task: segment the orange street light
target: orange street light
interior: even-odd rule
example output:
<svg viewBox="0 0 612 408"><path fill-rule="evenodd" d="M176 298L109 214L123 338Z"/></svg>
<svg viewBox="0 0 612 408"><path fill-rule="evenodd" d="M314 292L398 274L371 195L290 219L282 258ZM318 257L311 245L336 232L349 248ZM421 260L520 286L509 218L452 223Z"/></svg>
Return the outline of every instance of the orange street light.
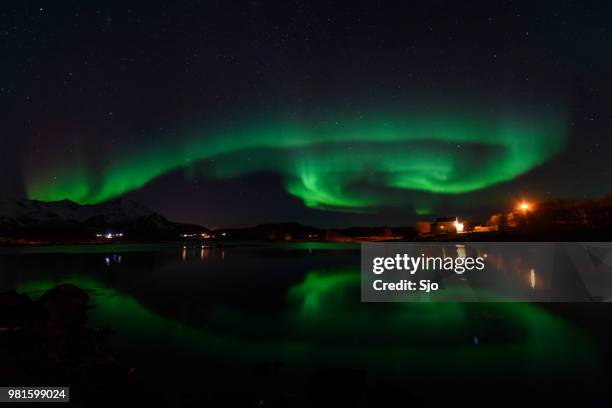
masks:
<svg viewBox="0 0 612 408"><path fill-rule="evenodd" d="M527 212L531 209L531 204L523 201L519 204L519 208L522 212L526 213Z"/></svg>

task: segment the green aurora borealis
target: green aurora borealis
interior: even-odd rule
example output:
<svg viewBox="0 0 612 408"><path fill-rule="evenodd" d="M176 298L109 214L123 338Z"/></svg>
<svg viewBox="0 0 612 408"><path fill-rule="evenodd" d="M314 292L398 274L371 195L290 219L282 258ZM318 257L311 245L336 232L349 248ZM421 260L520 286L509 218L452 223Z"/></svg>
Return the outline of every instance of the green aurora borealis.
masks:
<svg viewBox="0 0 612 408"><path fill-rule="evenodd" d="M29 198L47 201L69 199L82 204L102 202L142 187L162 175L180 169L199 173L208 178L223 179L261 172L272 172L282 176L288 193L301 199L307 207L313 208L360 212L400 203L411 203L416 213L428 213L427 203L418 202L417 195L461 194L486 188L515 178L544 163L564 148L567 138L567 131L563 115L439 114L410 113L398 115L340 115L341 119L244 121L234 125L185 131L173 140L158 140L149 144L127 145L92 165L79 154L66 155L31 167L26 186Z"/></svg>

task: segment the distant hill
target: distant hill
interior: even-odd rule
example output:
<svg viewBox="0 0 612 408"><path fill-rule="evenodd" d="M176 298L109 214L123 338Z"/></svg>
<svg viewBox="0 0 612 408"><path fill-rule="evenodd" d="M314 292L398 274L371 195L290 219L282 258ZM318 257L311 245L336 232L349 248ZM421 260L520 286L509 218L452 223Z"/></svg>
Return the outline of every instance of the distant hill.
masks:
<svg viewBox="0 0 612 408"><path fill-rule="evenodd" d="M273 241L277 240L294 239L305 239L312 238L320 234L321 230L316 228L302 225L298 223L277 223L275 224L262 224L251 227L224 229L216 231L217 235L228 239L245 240L269 240Z"/></svg>
<svg viewBox="0 0 612 408"><path fill-rule="evenodd" d="M69 200L50 202L44 202L35 200L0 198L0 236L17 238L61 240L68 239L93 239L98 234L103 234L113 232L120 232L124 234L125 239L175 239L182 233L207 231L206 228L196 225L171 222L161 215L130 199L122 198L95 205L80 205Z"/></svg>
<svg viewBox="0 0 612 408"><path fill-rule="evenodd" d="M341 242L346 241L389 240L412 237L414 236L414 229L410 227L393 228L384 226L378 227L355 227L340 229L323 229L310 226L306 226L293 222L283 223L262 224L251 227L227 229L222 229L214 231L217 238L222 238L236 240L253 240L276 241L305 240L337 241Z"/></svg>

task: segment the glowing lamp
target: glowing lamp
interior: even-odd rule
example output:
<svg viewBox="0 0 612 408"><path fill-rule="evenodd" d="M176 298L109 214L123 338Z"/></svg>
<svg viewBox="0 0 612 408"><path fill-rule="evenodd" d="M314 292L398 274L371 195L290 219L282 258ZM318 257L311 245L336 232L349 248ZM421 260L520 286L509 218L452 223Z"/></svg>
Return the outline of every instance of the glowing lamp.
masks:
<svg viewBox="0 0 612 408"><path fill-rule="evenodd" d="M519 208L522 212L526 212L530 210L532 205L526 202L522 202L519 204Z"/></svg>
<svg viewBox="0 0 612 408"><path fill-rule="evenodd" d="M454 224L455 228L457 233L462 233L464 230L464 225L463 223L456 220Z"/></svg>

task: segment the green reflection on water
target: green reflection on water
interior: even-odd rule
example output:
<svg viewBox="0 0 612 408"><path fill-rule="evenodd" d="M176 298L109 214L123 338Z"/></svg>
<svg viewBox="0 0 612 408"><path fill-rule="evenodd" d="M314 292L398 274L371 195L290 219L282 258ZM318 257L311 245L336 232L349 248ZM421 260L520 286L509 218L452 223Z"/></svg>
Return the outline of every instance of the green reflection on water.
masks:
<svg viewBox="0 0 612 408"><path fill-rule="evenodd" d="M97 280L87 276L65 276L57 279L42 279L38 278L33 280L21 280L16 283L15 290L19 293L25 293L34 298L36 298L48 289L60 284L73 284L81 288L87 289L89 292L94 291L105 286Z"/></svg>
<svg viewBox="0 0 612 408"><path fill-rule="evenodd" d="M37 280L20 283L17 289L23 292L38 292L59 283L69 282L89 290L97 307L90 310L90 325L109 325L117 332L112 341L120 352L161 355L170 355L176 364L203 355L229 365L248 364L259 361L281 361L293 367L316 366L349 366L366 369L373 374L393 376L402 373L416 373L424 379L426 374L447 379L457 375L487 376L571 374L586 379L595 366L593 348L583 335L563 320L534 305L518 303L462 304L458 303L421 303L365 304L358 301L359 274L350 269L310 271L303 281L288 290L286 305L280 312L253 316L235 308L218 307L208 313L203 326L195 328L177 319L163 317L153 312L129 295L117 291L89 277L76 276L58 281Z"/></svg>
<svg viewBox="0 0 612 408"><path fill-rule="evenodd" d="M305 319L315 319L320 316L326 303L330 302L339 303L346 301L345 294L342 290L345 287L359 282L359 275L352 270L339 270L333 273L326 274L318 272L311 272L307 274L305 280L300 284L290 289L288 293L289 299L301 301L301 317ZM336 296L329 296L334 292Z"/></svg>

